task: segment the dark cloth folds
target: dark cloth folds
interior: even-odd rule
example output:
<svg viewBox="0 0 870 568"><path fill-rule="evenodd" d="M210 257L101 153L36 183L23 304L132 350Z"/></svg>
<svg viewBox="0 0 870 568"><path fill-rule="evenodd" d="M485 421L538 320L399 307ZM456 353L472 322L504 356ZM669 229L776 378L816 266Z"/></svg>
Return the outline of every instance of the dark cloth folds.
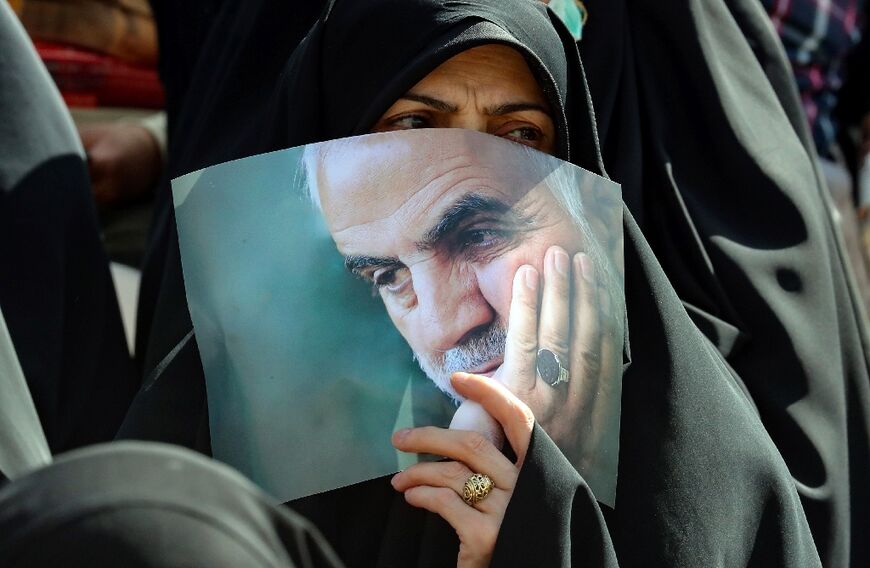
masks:
<svg viewBox="0 0 870 568"><path fill-rule="evenodd" d="M804 463L814 469L822 441L804 436L824 432L802 418L817 413L830 436L831 467L846 467L841 376L822 368L831 352L851 380L867 376L853 347L858 331L848 321L850 306L835 303L843 284L812 197L792 195L788 186L813 173L805 151L751 50L744 47L714 62L718 41L746 42L721 0L697 0L689 13L658 3L590 2L589 36L582 46L608 174L625 187L626 299L633 362L625 372L616 510L602 510L538 429L495 550L496 566L591 564L649 566L743 565L804 567L821 565L806 517L830 518L826 498L800 501L793 476ZM175 173L274 149L365 133L388 106L440 63L461 50L486 43L512 44L524 55L556 112L560 156L602 174L592 112L577 48L562 25L539 4L525 0L335 0L273 78L275 88L247 113L247 125L189 146ZM445 566L456 562L457 541L452 529L440 518L409 507L383 478L292 502L290 506L312 520L349 566ZM177 440L208 453L203 377L191 341L135 401L121 436ZM157 229L167 245L146 367L149 373L190 330L174 226L169 214ZM744 97L766 129L757 131L738 114L715 112L708 116L690 112L700 102L715 108L721 94L732 112ZM791 333L812 321L824 325L825 353L806 342L810 332ZM802 408L809 372L818 372L821 401ZM541 543L525 538L522 528L534 523L553 528ZM231 78L220 76L210 97L231 97ZM702 13L725 26L723 30L690 27ZM708 65L716 67L719 79L734 71L737 83L712 83ZM176 424L185 431L167 433L161 423ZM826 267L821 276L807 270L807 264ZM697 132L714 126L715 140ZM740 118L741 137L728 126ZM775 225L762 211L775 210ZM159 401L185 401L183 405L162 405ZM778 226L787 229L772 242ZM790 290L798 280L804 292Z"/></svg>
<svg viewBox="0 0 870 568"><path fill-rule="evenodd" d="M337 567L342 565L311 524L285 508L278 507L237 472L194 453L163 444L119 442L85 448L60 457L52 464L0 489L0 565L11 567L111 566L168 568L178 566L241 567Z"/></svg>
<svg viewBox="0 0 870 568"><path fill-rule="evenodd" d="M112 439L139 384L129 356L108 261L101 242L82 145L58 91L9 5L0 4L0 301L14 346L52 453Z"/></svg>
<svg viewBox="0 0 870 568"><path fill-rule="evenodd" d="M862 535L870 526L870 486L865 482L870 466L870 376L868 372L867 336L860 299L851 283L846 258L831 221L828 192L815 164L816 156L784 52L761 5L755 0L688 0L672 2L587 1L591 16L579 49L588 61L589 84L597 106L605 162L613 178L623 184L624 197L667 275L693 319L726 358L750 394L763 423L786 462L798 489L825 566L864 565L870 563L870 549ZM614 49L613 60L596 56Z"/></svg>

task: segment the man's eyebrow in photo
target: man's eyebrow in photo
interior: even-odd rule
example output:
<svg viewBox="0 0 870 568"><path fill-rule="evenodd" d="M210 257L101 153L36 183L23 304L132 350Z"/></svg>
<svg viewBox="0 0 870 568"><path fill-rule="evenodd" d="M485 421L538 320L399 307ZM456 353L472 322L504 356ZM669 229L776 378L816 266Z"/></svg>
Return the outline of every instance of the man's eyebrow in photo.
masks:
<svg viewBox="0 0 870 568"><path fill-rule="evenodd" d="M424 236L421 240L416 243L416 247L420 252L431 250L459 227L475 217L485 214L490 214L507 218L512 222L523 221L516 218L511 206L498 198L469 193L458 200L445 211L439 220Z"/></svg>
<svg viewBox="0 0 870 568"><path fill-rule="evenodd" d="M344 265L346 269L356 276L369 280L372 278L369 275L372 269L388 267L401 266L399 259L394 257L379 257L360 255L353 255L345 257Z"/></svg>

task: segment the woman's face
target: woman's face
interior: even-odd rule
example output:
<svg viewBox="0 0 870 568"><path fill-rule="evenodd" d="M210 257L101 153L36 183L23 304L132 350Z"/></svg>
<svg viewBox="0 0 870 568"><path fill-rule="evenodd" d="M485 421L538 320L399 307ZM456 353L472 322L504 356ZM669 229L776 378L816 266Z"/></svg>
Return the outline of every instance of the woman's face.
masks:
<svg viewBox="0 0 870 568"><path fill-rule="evenodd" d="M551 154L555 151L556 135L549 105L542 91L523 57L511 47L493 44L473 48L457 55L443 63L413 87L389 108L373 127L371 132L381 132L421 128L461 128L483 132L509 139Z"/></svg>

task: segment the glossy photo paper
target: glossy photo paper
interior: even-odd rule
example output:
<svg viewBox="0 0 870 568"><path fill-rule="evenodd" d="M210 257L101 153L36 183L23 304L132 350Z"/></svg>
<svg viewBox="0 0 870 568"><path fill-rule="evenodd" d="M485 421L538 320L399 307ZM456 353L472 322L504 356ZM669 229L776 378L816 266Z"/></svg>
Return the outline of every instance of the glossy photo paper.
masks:
<svg viewBox="0 0 870 568"><path fill-rule="evenodd" d="M172 185L188 302L207 381L211 442L214 457L232 465L283 502L393 473L420 459L394 450L390 436L398 428L427 425L449 427L460 402L448 379L453 371L478 372L499 379L532 407L539 422L589 484L598 500L612 506L615 494L624 339L622 205L619 186L595 174L512 141L470 131L445 129L374 134L294 148L221 164L180 177ZM513 278L519 265L532 264L544 275L544 255L551 245L586 255L582 271L569 265L570 297L545 309L551 323L539 329L542 344L557 326L567 341L537 347L563 353L557 363L547 352L538 358L539 375L527 377L505 377L504 363ZM539 288L546 293L548 283L542 277ZM469 426L457 417L453 427Z"/></svg>

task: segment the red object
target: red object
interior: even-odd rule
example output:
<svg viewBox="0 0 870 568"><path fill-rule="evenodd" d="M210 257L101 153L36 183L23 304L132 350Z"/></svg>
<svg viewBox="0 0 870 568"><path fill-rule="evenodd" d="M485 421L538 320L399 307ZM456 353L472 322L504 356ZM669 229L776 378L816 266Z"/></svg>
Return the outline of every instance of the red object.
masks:
<svg viewBox="0 0 870 568"><path fill-rule="evenodd" d="M69 107L125 107L161 109L164 103L163 90L156 69L135 66L113 57L73 47L40 41L35 41L36 49Z"/></svg>

